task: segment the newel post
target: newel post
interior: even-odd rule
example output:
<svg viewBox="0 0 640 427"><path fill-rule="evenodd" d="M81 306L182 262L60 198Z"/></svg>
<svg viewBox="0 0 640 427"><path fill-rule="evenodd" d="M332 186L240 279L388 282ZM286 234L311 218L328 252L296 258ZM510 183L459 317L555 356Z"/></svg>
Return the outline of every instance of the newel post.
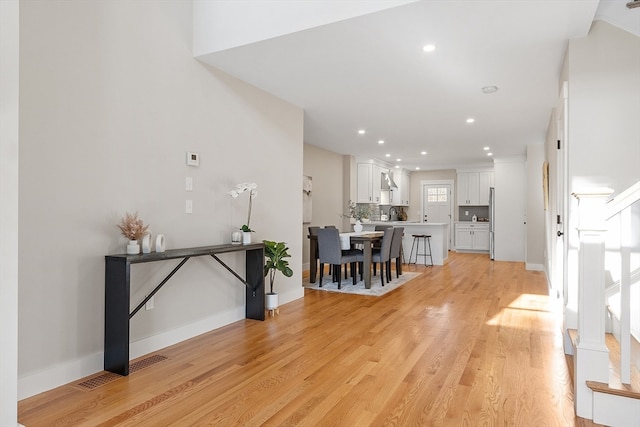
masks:
<svg viewBox="0 0 640 427"><path fill-rule="evenodd" d="M605 264L605 204L613 191L609 189L598 189L589 191L573 193L579 204L579 255L578 266L579 270L578 283L578 332L576 354L574 358L574 379L576 415L589 419L593 418L593 393L586 385L587 380L609 383L609 353L605 340Z"/></svg>

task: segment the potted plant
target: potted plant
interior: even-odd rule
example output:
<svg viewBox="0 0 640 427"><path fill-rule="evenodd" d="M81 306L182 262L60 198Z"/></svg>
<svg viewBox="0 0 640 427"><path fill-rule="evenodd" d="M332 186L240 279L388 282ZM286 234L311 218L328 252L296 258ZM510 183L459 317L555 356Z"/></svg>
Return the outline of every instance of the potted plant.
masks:
<svg viewBox="0 0 640 427"><path fill-rule="evenodd" d="M278 294L273 291L274 282L278 271L280 271L284 276L289 277L293 276L293 272L289 266L288 261L284 258L288 258L291 256L288 252L288 248L285 242L277 242L264 240L266 262L264 268L264 275L265 277L269 276L270 292L266 294L265 299L266 310L278 310Z"/></svg>
<svg viewBox="0 0 640 427"><path fill-rule="evenodd" d="M123 234L129 241L127 247L127 254L140 254L140 247L138 241L148 233L149 226L144 224L142 220L138 218L137 212L132 215L127 212L122 219L120 224L117 225Z"/></svg>
<svg viewBox="0 0 640 427"><path fill-rule="evenodd" d="M227 193L234 198L236 198L245 191L249 191L249 201L247 223L243 225L240 229L243 233L242 242L243 244L247 244L251 243L251 235L250 233L254 231L250 227L250 223L252 204L252 200L257 194L257 183L240 183L232 190Z"/></svg>
<svg viewBox="0 0 640 427"><path fill-rule="evenodd" d="M362 232L362 222L368 222L372 214L372 210L370 206L365 204L357 204L350 200L347 207L348 209L348 213L343 215L344 217L353 218L357 221L354 226L354 231L358 232Z"/></svg>

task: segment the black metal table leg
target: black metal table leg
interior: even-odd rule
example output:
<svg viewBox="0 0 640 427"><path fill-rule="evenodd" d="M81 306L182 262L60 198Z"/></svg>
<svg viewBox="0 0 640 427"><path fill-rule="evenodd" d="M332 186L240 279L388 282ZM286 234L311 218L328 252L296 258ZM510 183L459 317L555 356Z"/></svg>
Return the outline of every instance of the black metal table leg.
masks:
<svg viewBox="0 0 640 427"><path fill-rule="evenodd" d="M129 312L130 290L130 263L125 259L112 258L106 260L105 271L105 319L104 342L104 370L116 373L125 376L129 374Z"/></svg>
<svg viewBox="0 0 640 427"><path fill-rule="evenodd" d="M264 249L246 250L246 281L253 291L248 288L246 290L246 302L245 307L246 319L265 320L265 284L263 266L264 268Z"/></svg>

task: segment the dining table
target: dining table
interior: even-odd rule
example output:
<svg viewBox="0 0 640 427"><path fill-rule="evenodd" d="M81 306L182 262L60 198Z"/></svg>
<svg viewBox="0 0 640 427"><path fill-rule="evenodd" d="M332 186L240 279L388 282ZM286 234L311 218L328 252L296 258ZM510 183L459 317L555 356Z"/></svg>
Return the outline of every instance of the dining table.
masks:
<svg viewBox="0 0 640 427"><path fill-rule="evenodd" d="M375 242L380 242L385 233L381 231L364 231L362 232L351 232L339 233L341 242L348 240L351 247L358 245L362 245L363 255L363 281L366 289L371 289L371 283L372 248ZM310 240L310 283L316 283L318 261L319 259L318 253L317 236L311 234L307 236Z"/></svg>

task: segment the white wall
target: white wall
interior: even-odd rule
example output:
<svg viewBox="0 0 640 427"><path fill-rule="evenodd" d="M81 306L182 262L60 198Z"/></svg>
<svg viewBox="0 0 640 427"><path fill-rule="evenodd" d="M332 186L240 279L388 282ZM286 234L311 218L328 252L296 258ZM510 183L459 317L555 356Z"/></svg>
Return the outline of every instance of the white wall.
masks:
<svg viewBox="0 0 640 427"><path fill-rule="evenodd" d="M309 226L317 226L334 225L340 229L344 229L341 214L346 212L346 206L343 202L343 188L345 180L343 174L343 156L309 144L304 144L304 174L312 177L313 186L312 193L312 222L303 224L302 234L303 238L303 269L309 269L309 239L307 238Z"/></svg>
<svg viewBox="0 0 640 427"><path fill-rule="evenodd" d="M18 333L18 219L18 175L19 119L18 115L19 75L19 2L14 0L0 2L0 95L0 161L0 326L0 392L0 426L17 426L17 399Z"/></svg>
<svg viewBox="0 0 640 427"><path fill-rule="evenodd" d="M569 95L570 181L571 191L579 191L587 186L609 187L615 191L614 196L640 180L640 127L637 122L640 109L640 38L602 21L595 21L587 37L571 40L569 50Z"/></svg>
<svg viewBox="0 0 640 427"><path fill-rule="evenodd" d="M251 225L256 231L254 239L284 240L291 247L293 278L279 277L276 286L283 304L301 296L302 237L300 227L302 217L303 111L199 62L192 57L192 2L174 0L159 2L77 2L21 2L20 147L19 394L22 398L102 369L104 300L104 255L124 252L126 241L115 226L126 211L139 213L155 234L164 233L169 248L229 243L231 232L245 221L248 197L233 199L225 193L239 182L257 182L258 194L254 201ZM139 312L131 321L132 358L244 317L244 286L210 258L198 258L190 260L155 297L155 310ZM168 263L135 265L132 272L132 305L141 300L175 265ZM223 256L231 266L242 272L244 263L242 253ZM200 152L201 164L196 168L185 165L186 151ZM185 192L185 176L193 177L194 191ZM193 214L185 214L185 199L193 199Z"/></svg>
<svg viewBox="0 0 640 427"><path fill-rule="evenodd" d="M544 233L541 233L545 226L545 215L543 199L542 171L545 155L545 146L542 144L529 144L527 147L526 168L527 166L527 184L526 213L527 217L526 238L526 268L533 270L544 270L544 250L545 240Z"/></svg>
<svg viewBox="0 0 640 427"><path fill-rule="evenodd" d="M327 24L413 2L417 0L373 0L327 1L308 0L295 2L287 0L245 0L240 2L232 0L194 0L194 56L215 52Z"/></svg>
<svg viewBox="0 0 640 427"><path fill-rule="evenodd" d="M521 158L494 158L495 205L495 261L525 261L526 229L526 199L527 189L525 157Z"/></svg>

